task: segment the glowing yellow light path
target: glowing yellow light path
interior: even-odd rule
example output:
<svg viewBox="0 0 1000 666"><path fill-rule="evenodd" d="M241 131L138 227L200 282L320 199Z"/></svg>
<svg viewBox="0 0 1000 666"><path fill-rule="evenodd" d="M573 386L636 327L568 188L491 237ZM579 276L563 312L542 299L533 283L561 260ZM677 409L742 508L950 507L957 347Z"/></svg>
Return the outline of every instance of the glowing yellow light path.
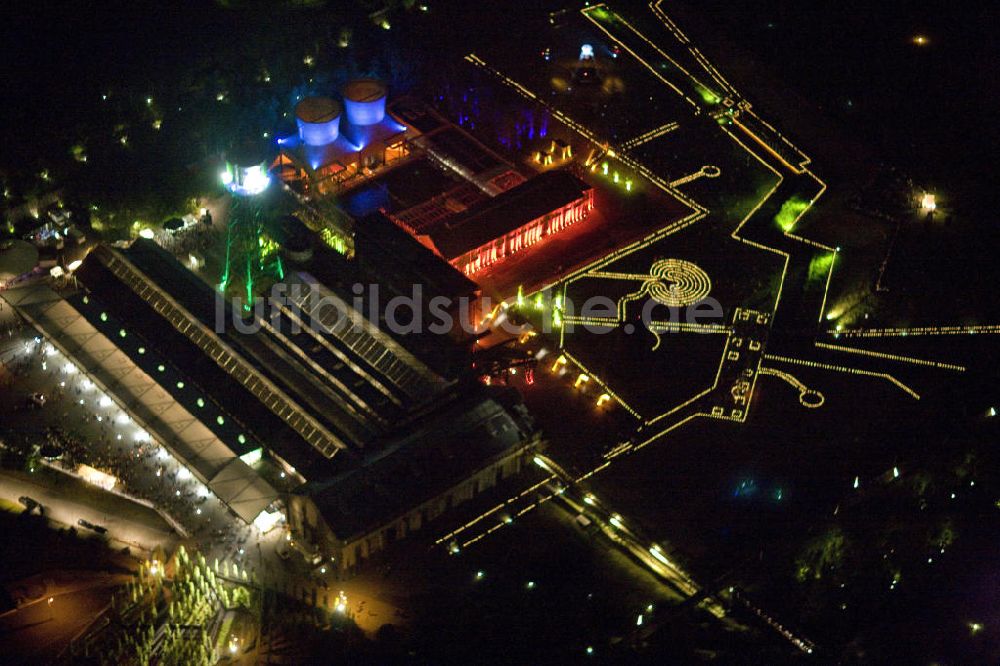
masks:
<svg viewBox="0 0 1000 666"><path fill-rule="evenodd" d="M827 334L835 337L854 338L874 338L920 336L971 335L981 334L988 335L1000 334L1000 325L972 325L966 326L915 327L911 328L884 328L862 329L828 330Z"/></svg>
<svg viewBox="0 0 1000 666"><path fill-rule="evenodd" d="M736 97L736 90L710 62L701 53L681 30L660 8L661 0L649 3L649 7L665 26L677 39L681 44L686 46L689 52L720 87Z"/></svg>
<svg viewBox="0 0 1000 666"><path fill-rule="evenodd" d="M804 407L811 408L819 408L825 403L825 397L821 392L809 389L806 385L790 374L773 368L762 367L758 370L760 375L773 376L780 378L792 386L799 391L799 401ZM806 398L811 395L815 396L811 401Z"/></svg>
<svg viewBox="0 0 1000 666"><path fill-rule="evenodd" d="M608 13L613 14L617 21L624 25L637 36L653 48L699 86L704 89L705 86L696 81L685 69L664 53L654 44L620 16L608 8L606 4L602 3L581 10L584 16L616 43L620 44L624 49L645 67L658 79L665 84L692 106L696 115L701 113L701 109L696 103L669 80L662 75L654 66L643 59L626 44L603 26L598 20L590 15L596 11L602 10Z"/></svg>
<svg viewBox="0 0 1000 666"><path fill-rule="evenodd" d="M900 381L890 374L877 372L854 368L780 356L765 354L764 358L770 361L781 362L850 374L882 378L889 381L910 395L915 399L919 400L921 396L908 386Z"/></svg>
<svg viewBox="0 0 1000 666"><path fill-rule="evenodd" d="M967 368L959 365L927 360L905 356L848 347L816 341L815 346L820 348L873 357L888 360L960 372L965 372Z"/></svg>
<svg viewBox="0 0 1000 666"><path fill-rule="evenodd" d="M647 132L625 142L621 146L623 150L630 150L641 145L665 135L678 129L681 125L677 122L671 122Z"/></svg>

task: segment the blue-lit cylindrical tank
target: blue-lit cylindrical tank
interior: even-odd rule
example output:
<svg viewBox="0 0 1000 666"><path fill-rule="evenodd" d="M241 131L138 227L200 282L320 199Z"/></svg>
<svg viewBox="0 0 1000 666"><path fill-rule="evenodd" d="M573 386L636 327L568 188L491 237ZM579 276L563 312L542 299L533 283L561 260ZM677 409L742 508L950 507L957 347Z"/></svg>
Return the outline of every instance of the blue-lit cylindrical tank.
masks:
<svg viewBox="0 0 1000 666"><path fill-rule="evenodd" d="M380 81L372 79L360 79L351 81L345 85L342 91L348 123L354 126L367 126L376 124L381 122L385 116L386 86Z"/></svg>
<svg viewBox="0 0 1000 666"><path fill-rule="evenodd" d="M297 105L295 110L299 136L303 143L310 146L323 146L334 142L339 137L339 124L341 112L341 105L336 101L327 97L308 97L301 100Z"/></svg>

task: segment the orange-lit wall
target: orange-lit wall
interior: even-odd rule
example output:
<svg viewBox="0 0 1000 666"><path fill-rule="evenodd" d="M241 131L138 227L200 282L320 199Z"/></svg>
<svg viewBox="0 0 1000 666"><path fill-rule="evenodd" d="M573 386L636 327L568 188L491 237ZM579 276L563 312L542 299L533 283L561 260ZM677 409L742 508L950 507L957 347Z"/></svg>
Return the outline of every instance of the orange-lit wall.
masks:
<svg viewBox="0 0 1000 666"><path fill-rule="evenodd" d="M540 241L563 230L587 217L594 206L593 189L588 189L580 198L563 207L534 220L494 240L451 260L452 264L467 275L471 276Z"/></svg>

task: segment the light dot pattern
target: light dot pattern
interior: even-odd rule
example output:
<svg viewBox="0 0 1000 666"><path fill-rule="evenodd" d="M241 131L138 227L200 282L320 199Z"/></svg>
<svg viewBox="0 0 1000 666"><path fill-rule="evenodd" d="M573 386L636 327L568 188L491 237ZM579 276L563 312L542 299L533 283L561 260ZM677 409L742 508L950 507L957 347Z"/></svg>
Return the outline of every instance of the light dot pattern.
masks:
<svg viewBox="0 0 1000 666"><path fill-rule="evenodd" d="M655 279L647 281L647 292L651 298L666 306L679 308L695 304L707 297L711 290L711 282L709 276L698 266L690 262L677 259L665 259L654 262L649 272Z"/></svg>

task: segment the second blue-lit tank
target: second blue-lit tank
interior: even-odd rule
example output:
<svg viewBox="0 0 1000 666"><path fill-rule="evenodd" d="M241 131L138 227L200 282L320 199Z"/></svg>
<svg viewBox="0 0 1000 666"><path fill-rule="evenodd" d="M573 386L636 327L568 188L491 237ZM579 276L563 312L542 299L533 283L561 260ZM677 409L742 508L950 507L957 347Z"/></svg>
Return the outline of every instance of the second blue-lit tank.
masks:
<svg viewBox="0 0 1000 666"><path fill-rule="evenodd" d="M350 125L357 126L368 126L380 123L385 118L386 87L383 82L373 79L359 79L348 82L343 88L342 92L347 120Z"/></svg>

